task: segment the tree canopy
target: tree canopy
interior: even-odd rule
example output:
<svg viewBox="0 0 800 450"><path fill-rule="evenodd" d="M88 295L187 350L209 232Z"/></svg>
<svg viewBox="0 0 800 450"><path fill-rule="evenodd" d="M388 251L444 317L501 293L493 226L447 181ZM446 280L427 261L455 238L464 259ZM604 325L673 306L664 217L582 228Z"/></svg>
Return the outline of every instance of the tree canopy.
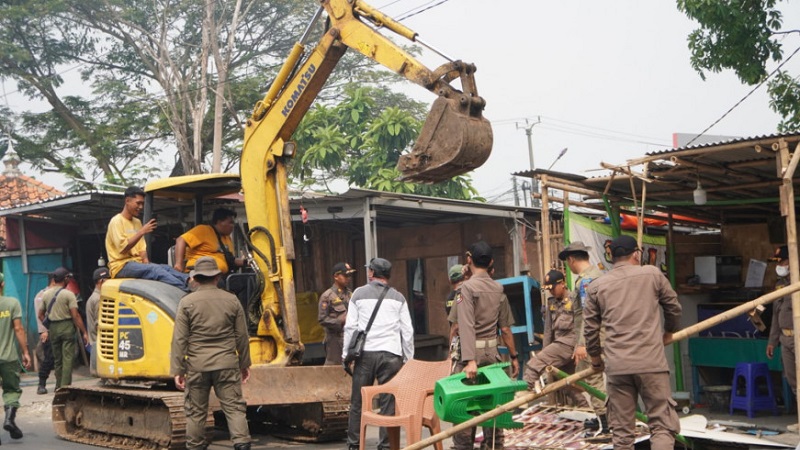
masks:
<svg viewBox="0 0 800 450"><path fill-rule="evenodd" d="M172 175L231 170L238 162L242 139L242 121L268 88L271 80L317 7L315 2L239 0L231 2L209 2L162 0L19 0L0 4L0 78L15 81L18 92L31 100L46 102L51 109L43 112L5 111L0 125L10 132L19 155L40 169L57 171L75 179L98 180L118 184L140 183L165 171L158 157L175 154ZM456 178L448 188L417 187L395 181L394 162L417 134L424 106L386 88L374 88L381 94L378 99L366 98L363 90L342 90L346 83L356 81L365 86L384 86L401 80L355 52L348 52L338 65L312 113L304 121L298 134L307 150L295 166L296 179L312 185L312 176L324 181L336 177L360 186L406 192L435 193L462 198L475 196L467 178ZM324 30L321 22L312 32L311 45ZM348 122L329 121L331 115L350 118ZM331 107L339 97L345 102Z"/></svg>
<svg viewBox="0 0 800 450"><path fill-rule="evenodd" d="M796 49L787 55L785 51L788 36L800 37L800 29L784 29L784 18L778 6L781 0L732 0L718 1L696 0L677 0L678 9L699 24L699 28L693 31L688 38L692 67L705 79L705 72L720 72L724 70L733 70L742 82L749 85L756 85L768 79L768 90L770 97L770 107L783 117L777 131L784 132L800 131L800 84L798 76L785 70L781 64L771 72L766 68L769 63L783 63L795 55L800 49L800 41L794 40Z"/></svg>

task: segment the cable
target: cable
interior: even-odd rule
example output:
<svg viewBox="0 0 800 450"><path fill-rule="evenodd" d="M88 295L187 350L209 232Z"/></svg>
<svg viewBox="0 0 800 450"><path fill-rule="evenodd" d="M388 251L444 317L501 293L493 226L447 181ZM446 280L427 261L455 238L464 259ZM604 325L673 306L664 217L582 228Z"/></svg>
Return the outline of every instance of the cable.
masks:
<svg viewBox="0 0 800 450"><path fill-rule="evenodd" d="M766 77L742 98L720 117L700 133L690 140L684 147L688 147L726 117L728 115L742 103L776 73L795 55L800 51L800 47L798 47L785 59Z"/></svg>
<svg viewBox="0 0 800 450"><path fill-rule="evenodd" d="M433 8L441 5L449 1L450 0L442 0L424 9L419 10L415 12L405 15L396 19L399 22L429 10Z"/></svg>

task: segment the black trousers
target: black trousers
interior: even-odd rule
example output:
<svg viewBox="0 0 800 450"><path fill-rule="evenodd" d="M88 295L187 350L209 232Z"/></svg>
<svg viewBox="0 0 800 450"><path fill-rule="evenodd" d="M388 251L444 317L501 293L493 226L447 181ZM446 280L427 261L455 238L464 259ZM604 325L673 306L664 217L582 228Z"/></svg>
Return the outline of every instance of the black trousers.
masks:
<svg viewBox="0 0 800 450"><path fill-rule="evenodd" d="M38 351L36 356L40 356L39 363L39 377L41 385L46 380L54 369L54 358L50 338L46 342L42 343L40 339L39 344L41 348L41 355Z"/></svg>
<svg viewBox="0 0 800 450"><path fill-rule="evenodd" d="M389 352L380 351L376 352L365 352L361 359L355 363L355 367L353 372L351 400L348 425L347 442L349 446L358 446L360 441L360 432L362 405L361 387L373 385L376 378L379 384L383 384L390 380L399 371L403 364L402 357ZM395 415L395 404L394 397L390 395L381 395L378 400L381 415ZM385 429L381 427L378 449L389 449L388 435Z"/></svg>

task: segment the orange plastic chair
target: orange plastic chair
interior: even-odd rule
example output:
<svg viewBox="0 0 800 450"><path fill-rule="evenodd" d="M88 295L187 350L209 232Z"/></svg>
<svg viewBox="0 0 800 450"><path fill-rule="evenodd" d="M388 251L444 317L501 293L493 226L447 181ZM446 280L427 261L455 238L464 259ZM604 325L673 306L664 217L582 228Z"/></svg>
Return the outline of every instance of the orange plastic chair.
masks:
<svg viewBox="0 0 800 450"><path fill-rule="evenodd" d="M396 450L400 448L400 428L405 429L407 446L421 440L423 426L427 427L433 435L440 432L440 424L433 407L433 394L436 381L450 375L450 360L430 362L412 359L408 361L392 379L383 385L369 386L362 387L362 407L359 450L365 450L366 427L369 425L387 428L391 449ZM395 399L395 416L386 416L372 411L373 399L380 394L392 394ZM443 450L440 442L435 445L436 450Z"/></svg>

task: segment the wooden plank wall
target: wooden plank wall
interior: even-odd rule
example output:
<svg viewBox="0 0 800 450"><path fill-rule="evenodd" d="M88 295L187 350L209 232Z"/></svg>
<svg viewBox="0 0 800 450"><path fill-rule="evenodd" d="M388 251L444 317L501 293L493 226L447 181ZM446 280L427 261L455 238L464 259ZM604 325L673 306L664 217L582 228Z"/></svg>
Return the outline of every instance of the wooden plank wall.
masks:
<svg viewBox="0 0 800 450"><path fill-rule="evenodd" d="M719 235L683 235L675 233L674 236L674 242L676 262L675 266L676 274L676 282L679 287L687 284L687 280L695 274L694 263L694 256L720 255L722 250Z"/></svg>
<svg viewBox="0 0 800 450"><path fill-rule="evenodd" d="M465 261L465 251L470 244L478 240L486 240L493 248L495 263L495 278L500 278L520 275L512 272L514 266L511 233L514 225L511 220L494 218L464 222L399 228L378 227L378 255L391 261L393 265L391 284L409 299L409 280L407 274L408 263L423 259L425 292L427 297L427 333L448 336L449 330L444 304L450 288L447 272L447 257L456 256L460 264ZM294 231L296 256L295 269L296 292L314 291L320 294L332 284L330 270L335 263L341 261L350 262L357 270L353 283L353 289L366 283L363 228L360 221L339 222L321 221L304 225L296 223ZM540 267L536 232L527 228L525 248L532 277L539 279ZM310 241L304 244L304 233Z"/></svg>
<svg viewBox="0 0 800 450"><path fill-rule="evenodd" d="M734 255L742 257L742 284L745 281L750 258L763 261L767 261L774 256L775 249L781 244L770 244L768 225L764 223L759 224L750 224L728 225L724 226L721 231L721 250L723 255ZM767 270L764 279L764 286L774 286L777 278L773 270ZM775 267L771 264L770 269Z"/></svg>

